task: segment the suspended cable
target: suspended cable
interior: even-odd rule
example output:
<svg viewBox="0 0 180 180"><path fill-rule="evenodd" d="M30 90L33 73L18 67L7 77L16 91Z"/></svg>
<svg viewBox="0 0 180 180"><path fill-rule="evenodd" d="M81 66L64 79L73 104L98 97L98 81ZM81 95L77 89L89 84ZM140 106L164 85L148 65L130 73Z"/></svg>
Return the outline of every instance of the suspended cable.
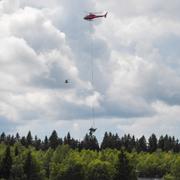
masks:
<svg viewBox="0 0 180 180"><path fill-rule="evenodd" d="M90 64L91 69L90 67L91 75L91 84L94 91L94 58L93 54L94 56L93 51L93 36L90 43L91 48L90 46L90 60L91 66ZM102 18L102 17L106 18L107 14L107 12L103 15L96 15L96 13L93 13L91 12L83 18L88 21L89 21L90 29L89 27L90 32L92 28L93 30L93 25L90 23L93 23L93 20L97 18ZM93 100L92 99L91 110L91 115L92 113L91 122L91 128L89 130L90 132L88 133L92 136L95 131L96 131L95 124L95 109Z"/></svg>
<svg viewBox="0 0 180 180"><path fill-rule="evenodd" d="M91 67L90 71L91 69L91 84L93 89L94 87L94 61L93 46L93 37L91 38L90 47L91 45L90 50L90 54L91 52L90 56L90 60L91 66L89 67ZM94 103L92 100L91 109L91 127L94 128L95 126L95 112ZM89 21L90 27L90 31L93 27L93 21Z"/></svg>

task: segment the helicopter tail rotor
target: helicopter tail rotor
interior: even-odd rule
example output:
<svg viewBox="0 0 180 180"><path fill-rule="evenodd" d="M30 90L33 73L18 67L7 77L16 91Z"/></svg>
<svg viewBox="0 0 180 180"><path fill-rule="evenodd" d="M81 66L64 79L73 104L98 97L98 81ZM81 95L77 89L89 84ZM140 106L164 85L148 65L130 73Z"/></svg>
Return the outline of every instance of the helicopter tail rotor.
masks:
<svg viewBox="0 0 180 180"><path fill-rule="evenodd" d="M106 14L103 16L106 18L108 13L107 11Z"/></svg>

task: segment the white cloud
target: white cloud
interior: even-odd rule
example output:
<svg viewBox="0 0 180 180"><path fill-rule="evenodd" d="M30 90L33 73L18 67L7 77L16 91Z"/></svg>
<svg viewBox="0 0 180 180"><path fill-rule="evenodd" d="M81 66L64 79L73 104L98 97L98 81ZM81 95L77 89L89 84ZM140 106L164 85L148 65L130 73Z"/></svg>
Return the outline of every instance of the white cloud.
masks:
<svg viewBox="0 0 180 180"><path fill-rule="evenodd" d="M179 129L180 121L179 123L180 107L178 106L167 106L169 105L162 103L164 102L157 102L153 104L154 108L157 110L157 114L153 117L144 117L136 119L133 119L132 123L130 124L119 124L118 127L121 131L130 133L135 134L140 137L140 136L145 135L148 137L153 133L155 133L160 136L160 135L164 135L167 134L173 136L179 137Z"/></svg>

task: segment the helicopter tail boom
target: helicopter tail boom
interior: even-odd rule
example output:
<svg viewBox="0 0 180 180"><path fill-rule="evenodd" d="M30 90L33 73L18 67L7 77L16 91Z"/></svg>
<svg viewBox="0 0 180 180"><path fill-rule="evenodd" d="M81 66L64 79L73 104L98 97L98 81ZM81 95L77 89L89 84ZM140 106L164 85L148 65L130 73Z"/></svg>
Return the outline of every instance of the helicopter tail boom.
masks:
<svg viewBox="0 0 180 180"><path fill-rule="evenodd" d="M106 14L103 16L106 18L108 13L107 11Z"/></svg>

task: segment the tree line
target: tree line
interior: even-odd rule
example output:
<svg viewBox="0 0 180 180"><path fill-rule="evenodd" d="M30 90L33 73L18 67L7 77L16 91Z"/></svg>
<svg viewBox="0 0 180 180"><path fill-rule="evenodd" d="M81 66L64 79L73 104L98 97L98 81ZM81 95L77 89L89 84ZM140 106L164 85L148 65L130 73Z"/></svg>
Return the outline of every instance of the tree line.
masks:
<svg viewBox="0 0 180 180"><path fill-rule="evenodd" d="M0 136L0 143L4 143L4 144L12 146L16 143L18 142L22 145L26 147L31 146L35 148L37 150L46 150L50 148L55 149L60 145L69 145L71 149L76 149L80 150L84 149L95 150L102 150L107 148L119 150L123 148L125 151L130 152L134 151L139 152L148 152L152 153L157 151L158 149L165 152L171 151L176 153L180 153L180 145L179 140L172 136L164 135L166 136L160 136L158 139L155 134L152 134L147 140L143 134L143 136L139 138L135 138L135 136L134 135L126 134L120 138L118 134L112 134L110 131L109 133L105 132L104 137L101 143L98 143L98 142L97 138L93 135L86 134L83 140L82 141L72 138L69 132L67 134L64 138L60 138L55 130L54 130L50 136L49 137L45 136L44 140L42 140L36 136L33 139L33 137L30 130L27 134L27 136L25 136L19 137L21 136L17 133L14 137L14 135L7 135L3 132Z"/></svg>
<svg viewBox="0 0 180 180"><path fill-rule="evenodd" d="M147 140L144 136L137 138L128 134L120 138L117 134L108 133L106 132L100 146L95 136L86 134L82 141L75 140L69 133L63 138L59 138L56 131L53 131L49 137L46 136L44 140L40 140L37 136L33 137L30 130L26 136L20 137L18 133L15 136L2 133L0 137L0 180L73 180L137 180L137 177L160 178L164 177L165 180L180 180L180 164L179 143L177 139L168 135L162 136L158 139L153 133Z"/></svg>

